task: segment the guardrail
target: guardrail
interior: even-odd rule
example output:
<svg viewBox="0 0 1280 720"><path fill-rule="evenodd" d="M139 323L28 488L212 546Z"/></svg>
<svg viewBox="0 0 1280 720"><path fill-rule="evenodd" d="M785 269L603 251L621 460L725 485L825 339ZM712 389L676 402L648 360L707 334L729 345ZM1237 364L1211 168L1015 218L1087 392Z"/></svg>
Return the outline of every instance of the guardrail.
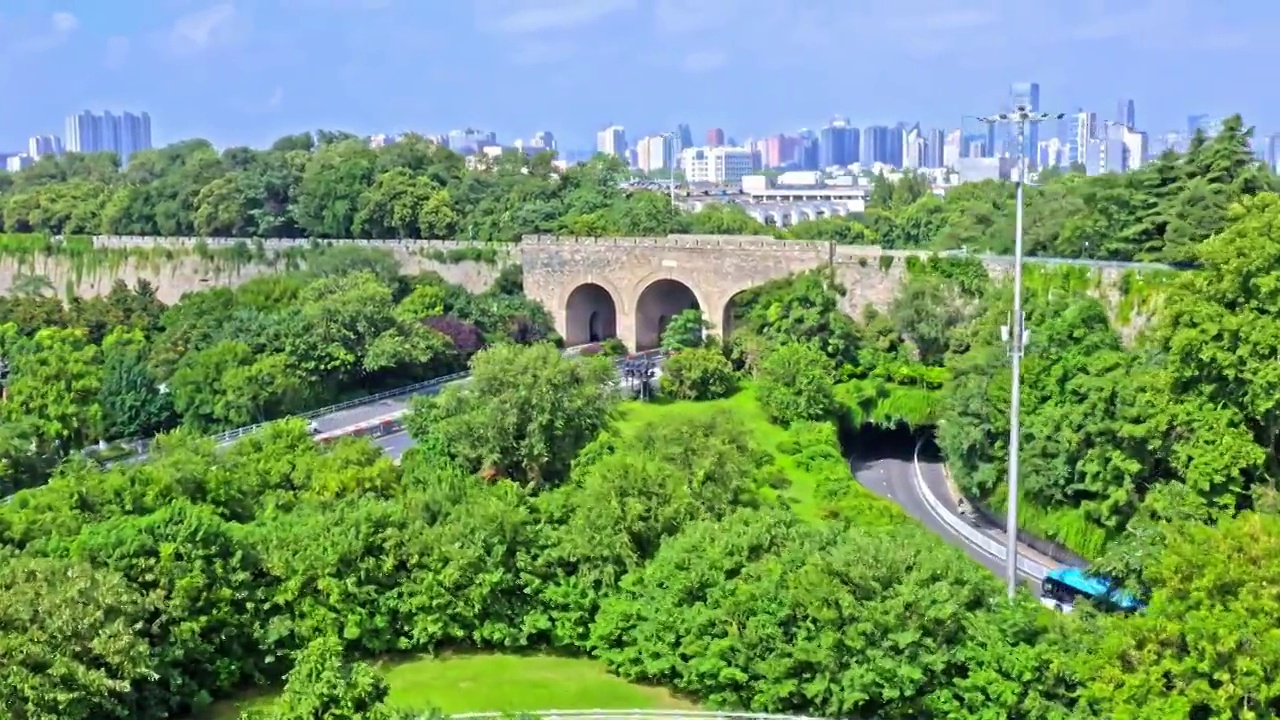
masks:
<svg viewBox="0 0 1280 720"><path fill-rule="evenodd" d="M807 715L773 715L762 712L713 712L702 710L530 710L517 712L462 712L456 715L448 715L455 720L496 720L516 716L540 717L545 720L558 720L560 716L569 719L600 720L621 720L644 719L648 717L664 717L675 720L687 719L692 720L823 720L818 717Z"/></svg>
<svg viewBox="0 0 1280 720"><path fill-rule="evenodd" d="M288 417L311 420L353 408L389 399L413 395L469 376L469 372L463 371L421 382L346 401ZM277 420L273 420L223 432L209 437L219 444L224 444L256 431Z"/></svg>
<svg viewBox="0 0 1280 720"><path fill-rule="evenodd" d="M469 370L447 375L369 395L356 398L288 417L311 420L345 410L384 400L415 394L469 376ZM238 438L257 430L272 422L288 418L278 418L273 420L233 429L209 437L220 444ZM576 355L593 344L584 344L564 348L564 355Z"/></svg>
<svg viewBox="0 0 1280 720"><path fill-rule="evenodd" d="M919 461L919 454L921 443L917 443L912 459L913 475L917 492L931 513L940 521L972 546L993 557L1000 559L1007 557L1007 550L1004 544L973 527L950 511L933 493L924 480ZM1018 570L1037 581L1042 581L1051 568L1019 553L1016 559Z"/></svg>

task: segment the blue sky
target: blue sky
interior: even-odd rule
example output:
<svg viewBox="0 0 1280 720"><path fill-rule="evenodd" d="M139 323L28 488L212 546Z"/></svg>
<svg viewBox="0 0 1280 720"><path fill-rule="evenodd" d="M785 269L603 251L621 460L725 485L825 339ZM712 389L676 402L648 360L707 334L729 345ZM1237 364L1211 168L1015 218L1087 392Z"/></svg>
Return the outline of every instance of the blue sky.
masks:
<svg viewBox="0 0 1280 720"><path fill-rule="evenodd" d="M21 148L31 133L61 133L65 116L81 109L149 109L157 143L200 135L220 145L262 145L282 134L324 126L366 133L402 131L438 132L466 125L496 130L505 139L549 128L571 147L590 147L595 129L615 121L635 136L690 122L697 136L717 125L736 138L822 125L833 114L847 115L857 124L912 119L943 127L999 107L1014 80L1040 81L1044 110L1065 111L1081 106L1111 115L1120 96L1136 99L1139 125L1153 131L1182 127L1188 114L1240 112L1261 131L1280 130L1280 96L1271 91L1269 49L1280 35L1280 3L1249 0L923 0L904 2L851 0L66 0L2 0L0 12L0 150Z"/></svg>

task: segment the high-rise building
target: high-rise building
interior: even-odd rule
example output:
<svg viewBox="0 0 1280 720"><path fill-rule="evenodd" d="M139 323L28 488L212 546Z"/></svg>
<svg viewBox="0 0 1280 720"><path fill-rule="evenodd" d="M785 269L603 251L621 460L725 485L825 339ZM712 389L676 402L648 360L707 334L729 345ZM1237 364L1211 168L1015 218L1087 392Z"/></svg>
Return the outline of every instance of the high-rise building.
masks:
<svg viewBox="0 0 1280 720"><path fill-rule="evenodd" d="M926 151L925 145L926 141L920 130L919 126L915 125L906 130L903 136L903 155L900 161L900 167L911 169L921 168L925 167Z"/></svg>
<svg viewBox="0 0 1280 720"><path fill-rule="evenodd" d="M1188 137L1193 137L1197 131L1202 131L1209 140L1215 137L1222 131L1222 118L1218 118L1205 114L1188 116L1187 133Z"/></svg>
<svg viewBox="0 0 1280 720"><path fill-rule="evenodd" d="M892 140L895 130L886 126L870 126L863 129L861 135L861 148L860 161L865 165L880 163L896 165L900 163L901 143L898 144L898 155L895 159Z"/></svg>
<svg viewBox="0 0 1280 720"><path fill-rule="evenodd" d="M127 112L117 115L107 111L98 116L87 110L66 119L66 151L79 153L114 152L119 156L122 164L126 164L135 153L152 148L151 121L149 114L145 112L138 114Z"/></svg>
<svg viewBox="0 0 1280 720"><path fill-rule="evenodd" d="M945 133L940 129L932 129L925 135L925 167L932 168L941 168L946 166L943 160L944 150L946 140Z"/></svg>
<svg viewBox="0 0 1280 720"><path fill-rule="evenodd" d="M90 153L102 151L102 141L101 124L98 117L86 109L79 114L67 117L65 135L66 151L76 153Z"/></svg>
<svg viewBox="0 0 1280 720"><path fill-rule="evenodd" d="M694 143L690 125L682 123L677 126L676 135L682 149L687 148L694 147Z"/></svg>
<svg viewBox="0 0 1280 720"><path fill-rule="evenodd" d="M799 133L797 140L796 156L795 161L797 169L806 170L814 170L819 169L820 155L819 139L810 129L802 129Z"/></svg>
<svg viewBox="0 0 1280 720"><path fill-rule="evenodd" d="M952 168L956 168L959 160L965 156L964 137L961 129L955 129L946 134L943 143L941 162L941 167Z"/></svg>
<svg viewBox="0 0 1280 720"><path fill-rule="evenodd" d="M859 130L851 126L846 118L836 117L820 131L819 142L819 162L822 167L846 166L858 162L860 157L859 138Z"/></svg>
<svg viewBox="0 0 1280 720"><path fill-rule="evenodd" d="M1274 133L1267 137L1265 147L1265 162L1271 168L1273 172L1280 172L1277 168L1280 168L1280 133Z"/></svg>
<svg viewBox="0 0 1280 720"><path fill-rule="evenodd" d="M720 185L740 185L742 177L754 173L754 161L752 152L748 149L728 146L704 147L687 148L682 151L681 165L689 183L708 183Z"/></svg>
<svg viewBox="0 0 1280 720"><path fill-rule="evenodd" d="M36 160L47 155L59 155L63 153L63 147L61 139L57 136L51 135L29 137L27 155Z"/></svg>
<svg viewBox="0 0 1280 720"><path fill-rule="evenodd" d="M662 171L670 168L674 160L675 137L672 133L644 137L636 143L636 168L646 172Z"/></svg>
<svg viewBox="0 0 1280 720"><path fill-rule="evenodd" d="M725 144L725 134L723 129L719 128L712 128L707 131L707 145L710 147L717 147Z"/></svg>
<svg viewBox="0 0 1280 720"><path fill-rule="evenodd" d="M1125 127L1131 129L1136 127L1136 108L1134 100L1130 99L1121 99L1118 103L1115 121Z"/></svg>
<svg viewBox="0 0 1280 720"><path fill-rule="evenodd" d="M625 128L619 125L612 125L597 133L597 152L603 154L625 158L628 147L625 134Z"/></svg>
<svg viewBox="0 0 1280 720"><path fill-rule="evenodd" d="M1087 166L1086 151L1091 141L1098 138L1098 121L1096 113L1086 112L1082 110L1070 116L1067 158L1068 165L1083 164Z"/></svg>
<svg viewBox="0 0 1280 720"><path fill-rule="evenodd" d="M1014 109L1023 108L1033 113L1041 111L1040 96L1040 85L1035 82L1018 82L1011 85L1010 96L1011 104ZM1027 124L1021 150L1028 159L1029 166L1034 170L1036 159L1035 154L1039 144L1039 124L1033 122ZM1017 133L1016 128L1012 128L1013 132Z"/></svg>
<svg viewBox="0 0 1280 720"><path fill-rule="evenodd" d="M549 131L538 131L532 138L530 145L552 151L557 150L557 142L553 133Z"/></svg>

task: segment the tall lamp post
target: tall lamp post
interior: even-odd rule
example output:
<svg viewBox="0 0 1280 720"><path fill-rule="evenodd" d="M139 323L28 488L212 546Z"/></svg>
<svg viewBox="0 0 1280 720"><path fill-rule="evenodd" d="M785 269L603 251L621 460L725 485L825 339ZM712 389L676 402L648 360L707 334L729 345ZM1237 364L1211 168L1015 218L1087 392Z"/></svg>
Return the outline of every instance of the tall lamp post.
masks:
<svg viewBox="0 0 1280 720"><path fill-rule="evenodd" d="M1026 131L1029 124L1061 119L1066 115L1035 112L1024 105L1018 105L1010 112L977 118L980 122L990 125L1013 124L1016 129L1017 148L1015 158L1017 169L1014 263L1014 292L1011 324L1005 331L1010 344L1011 366L1011 389L1008 475L1006 580L1010 599L1015 595L1017 587L1017 517L1020 437L1020 393L1021 363L1024 344L1027 339L1022 306L1023 224L1024 187L1026 183L1027 167L1025 145Z"/></svg>

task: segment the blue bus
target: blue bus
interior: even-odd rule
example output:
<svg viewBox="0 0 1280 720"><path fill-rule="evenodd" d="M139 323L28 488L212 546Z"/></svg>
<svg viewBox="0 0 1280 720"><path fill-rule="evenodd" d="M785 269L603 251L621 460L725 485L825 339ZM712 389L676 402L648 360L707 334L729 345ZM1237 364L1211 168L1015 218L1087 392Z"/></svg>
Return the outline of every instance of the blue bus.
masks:
<svg viewBox="0 0 1280 720"><path fill-rule="evenodd" d="M1072 567L1064 567L1051 570L1041 583L1041 602L1046 606L1062 612L1071 612L1077 599L1083 598L1094 603L1099 608L1110 611L1133 612L1141 609L1142 603L1135 597L1115 587L1113 583L1104 578L1091 575L1081 569Z"/></svg>

